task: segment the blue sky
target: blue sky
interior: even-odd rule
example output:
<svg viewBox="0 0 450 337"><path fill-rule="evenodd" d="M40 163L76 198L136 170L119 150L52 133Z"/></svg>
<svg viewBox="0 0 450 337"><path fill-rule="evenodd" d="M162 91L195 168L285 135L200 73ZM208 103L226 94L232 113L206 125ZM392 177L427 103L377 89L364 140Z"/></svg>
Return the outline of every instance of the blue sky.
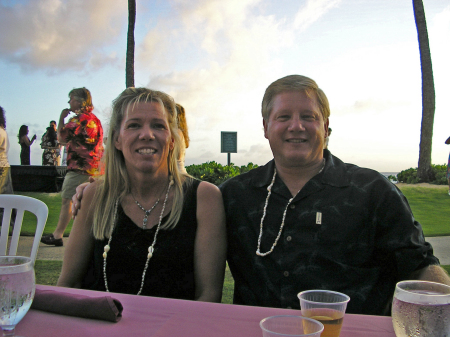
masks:
<svg viewBox="0 0 450 337"><path fill-rule="evenodd" d="M220 153L220 131L238 131L238 153L230 155L232 162L241 166L251 162L261 165L272 159L270 148L263 134L260 106L264 90L273 81L288 74L302 74L315 79L328 96L331 107L330 127L334 130L330 140L330 150L344 161L385 172L417 167L421 116L421 76L417 36L411 0L195 0L145 1L137 0L135 86L144 86L167 92L186 108L191 142L186 154L186 165L215 161L226 164L227 155ZM96 113L107 129L111 102L125 87L125 64L127 17L127 0L0 0L0 105L6 110L7 128L11 143L9 158L11 164L19 164L19 148L16 135L21 124L29 125L30 136L36 133L39 140L51 120L58 120L61 110L67 107L68 93L72 88L84 86L91 90ZM423 0L427 19L435 80L436 102L432 160L434 164L445 164L450 148L443 143L449 134L450 22L450 3L446 0ZM32 145L31 163L40 166L42 151L37 143Z"/></svg>

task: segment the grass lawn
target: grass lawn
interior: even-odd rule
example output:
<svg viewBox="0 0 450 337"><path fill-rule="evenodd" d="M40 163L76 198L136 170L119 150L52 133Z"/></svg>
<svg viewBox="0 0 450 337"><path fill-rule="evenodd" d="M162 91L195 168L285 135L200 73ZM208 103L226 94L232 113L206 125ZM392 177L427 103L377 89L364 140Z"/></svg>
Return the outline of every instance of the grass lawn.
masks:
<svg viewBox="0 0 450 337"><path fill-rule="evenodd" d="M407 198L413 212L414 216L422 225L425 236L433 237L434 236L446 236L450 235L450 198L448 194L448 186L440 186L436 188L415 187L413 184L408 186L404 186L400 189Z"/></svg>
<svg viewBox="0 0 450 337"><path fill-rule="evenodd" d="M50 193L28 192L15 192L15 194L23 195L35 198L40 200L44 202L47 206L49 210L48 218L44 230L44 235L53 233L58 221L61 207L61 201L62 201L60 193ZM25 212L23 223L21 231L21 235L29 235L34 236L37 221L33 213ZM65 231L64 236L68 236L70 232L72 227L73 221L71 220Z"/></svg>
<svg viewBox="0 0 450 337"><path fill-rule="evenodd" d="M408 199L415 218L421 223L426 236L445 236L450 235L450 227L449 223L450 215L450 198L447 192L448 186L434 188L418 187L414 185L401 187L402 191ZM43 234L49 234L53 232L57 224L61 205L61 197L59 193L43 193L21 192L16 194L26 195L43 201L49 208L49 215L45 229ZM36 263L36 279L38 284L55 285L59 276L62 264L62 261L50 261L38 260ZM222 303L232 303L234 281L227 266L224 285ZM34 235L36 223L36 218L31 214L26 214L24 220L22 231L22 235ZM66 237L69 234L72 227L72 220L64 233ZM450 272L450 266L443 266L449 274Z"/></svg>

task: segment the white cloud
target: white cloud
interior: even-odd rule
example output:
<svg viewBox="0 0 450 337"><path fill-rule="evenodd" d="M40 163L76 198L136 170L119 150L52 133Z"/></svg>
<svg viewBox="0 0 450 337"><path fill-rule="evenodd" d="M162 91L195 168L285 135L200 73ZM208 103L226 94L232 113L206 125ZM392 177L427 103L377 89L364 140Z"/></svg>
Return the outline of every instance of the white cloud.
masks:
<svg viewBox="0 0 450 337"><path fill-rule="evenodd" d="M298 29L302 31L306 30L312 24L317 21L331 9L339 5L342 0L308 0L306 4L299 11L296 15L294 22L294 28Z"/></svg>
<svg viewBox="0 0 450 337"><path fill-rule="evenodd" d="M41 68L54 72L72 70L81 70L87 68L117 61L117 57L113 54L104 50L115 41L127 21L127 7L126 2L117 0L43 0L39 1L31 1L11 7L0 5L0 31L9 33L0 35L0 57L14 63L21 65L24 69L33 70Z"/></svg>
<svg viewBox="0 0 450 337"><path fill-rule="evenodd" d="M262 135L260 104L265 88L282 73L284 52L294 43L294 34L283 19L277 20L275 16L267 16L260 14L257 7L261 4L261 0L248 0L216 1L198 0L187 3L183 1L174 1L170 17L161 18L147 35L137 50L137 69L146 70L152 74L148 81L148 87L163 90L174 96L175 100L185 107L192 143L186 154L186 161L191 157L204 158L205 153L214 161L212 154L220 152L220 131L237 131L240 139L238 150L248 151L252 144L265 141ZM232 156L235 163L246 163L250 160L259 163L260 153L250 152L251 157L238 154ZM267 145L264 152L270 155L270 150ZM220 154L218 158L226 158L226 154ZM216 135L211 140L211 134ZM205 138L209 141L199 141Z"/></svg>

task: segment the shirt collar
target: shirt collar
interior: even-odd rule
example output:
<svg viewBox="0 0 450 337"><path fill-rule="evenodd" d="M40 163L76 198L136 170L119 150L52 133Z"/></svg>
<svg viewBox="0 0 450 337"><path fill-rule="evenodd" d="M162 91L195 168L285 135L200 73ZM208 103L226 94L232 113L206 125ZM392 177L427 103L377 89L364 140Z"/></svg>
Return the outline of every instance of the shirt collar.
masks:
<svg viewBox="0 0 450 337"><path fill-rule="evenodd" d="M346 164L342 162L339 158L333 156L329 150L324 149L323 155L326 160L324 168L322 172L311 179L312 180L319 180L319 182L333 186L340 187L348 186L350 182L350 178L347 172ZM252 185L256 187L263 187L268 186L271 182L275 165L274 158L265 165L260 168L252 178Z"/></svg>

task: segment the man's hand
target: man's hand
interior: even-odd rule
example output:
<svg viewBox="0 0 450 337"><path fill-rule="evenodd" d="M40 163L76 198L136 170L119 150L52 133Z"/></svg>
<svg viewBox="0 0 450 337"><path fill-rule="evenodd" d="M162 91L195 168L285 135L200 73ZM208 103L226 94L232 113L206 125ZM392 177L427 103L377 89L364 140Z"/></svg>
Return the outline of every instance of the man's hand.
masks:
<svg viewBox="0 0 450 337"><path fill-rule="evenodd" d="M83 194L84 189L91 183L95 182L95 180L93 177L89 177L89 182L84 183L80 185L76 188L76 193L73 195L72 200L72 205L71 209L72 213L72 218L73 220L76 216L78 211L81 207L81 202Z"/></svg>

